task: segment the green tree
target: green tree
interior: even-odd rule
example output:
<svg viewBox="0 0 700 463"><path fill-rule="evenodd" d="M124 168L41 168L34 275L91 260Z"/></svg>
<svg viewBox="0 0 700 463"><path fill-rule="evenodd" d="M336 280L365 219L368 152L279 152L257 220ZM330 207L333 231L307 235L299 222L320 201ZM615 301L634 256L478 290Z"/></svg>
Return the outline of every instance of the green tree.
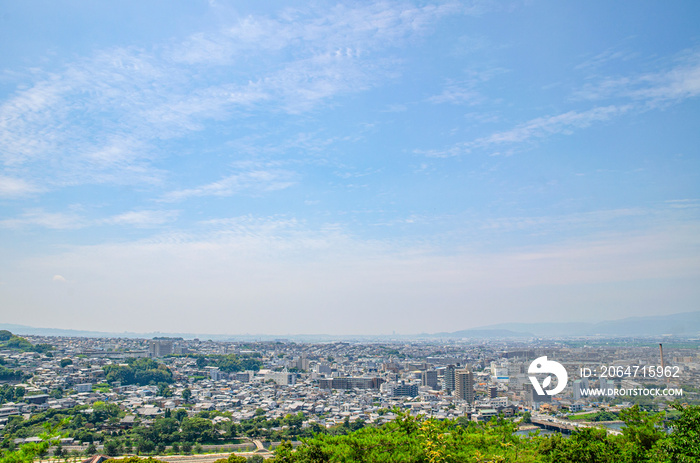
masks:
<svg viewBox="0 0 700 463"><path fill-rule="evenodd" d="M61 368L64 368L68 366L73 364L73 361L69 358L63 358L65 359L61 359L60 364Z"/></svg>
<svg viewBox="0 0 700 463"><path fill-rule="evenodd" d="M660 427L666 414L664 412L651 415L647 412L641 411L637 404L632 407L621 411L619 415L620 419L626 424L621 430L627 441L639 450L640 454L646 453L655 445L657 441L666 435Z"/></svg>
<svg viewBox="0 0 700 463"><path fill-rule="evenodd" d="M700 462L700 406L686 406L675 404L672 406L677 410L681 412L681 416L672 425L673 431L669 437L660 443L659 447L664 457L663 461L671 463L695 463Z"/></svg>
<svg viewBox="0 0 700 463"><path fill-rule="evenodd" d="M118 441L111 439L104 442L104 450L107 455L111 456L115 456L119 454L120 450L120 446Z"/></svg>
<svg viewBox="0 0 700 463"><path fill-rule="evenodd" d="M158 386L158 393L160 396L168 398L168 397L172 397L173 394L171 389L168 385L168 384L164 382L160 382L157 386Z"/></svg>
<svg viewBox="0 0 700 463"><path fill-rule="evenodd" d="M178 421L179 422L181 422L184 418L188 416L187 412L184 408L179 408L172 412L172 417Z"/></svg>
<svg viewBox="0 0 700 463"><path fill-rule="evenodd" d="M51 344L41 343L36 345L35 345L33 349L35 352L42 353L46 354L55 349Z"/></svg>
<svg viewBox="0 0 700 463"><path fill-rule="evenodd" d="M291 463L295 461L293 450L294 449L291 442L285 440L281 442L279 446L275 448L274 459L273 457L272 462L277 463Z"/></svg>
<svg viewBox="0 0 700 463"><path fill-rule="evenodd" d="M107 382L111 383L116 382L123 384L136 384L141 385L156 384L162 382L170 384L174 381L172 371L166 366L148 358L128 358L126 360L127 366L113 364L104 366L103 369L105 373Z"/></svg>
<svg viewBox="0 0 700 463"><path fill-rule="evenodd" d="M97 450L94 444L92 443L90 443L86 449L85 452L85 454L89 456L94 455L97 453Z"/></svg>
<svg viewBox="0 0 700 463"><path fill-rule="evenodd" d="M141 440L138 444L137 449L137 453L140 454L149 454L153 452L155 450L156 446L154 442L150 440Z"/></svg>
<svg viewBox="0 0 700 463"><path fill-rule="evenodd" d="M184 419L183 418L181 434L183 440L194 442L210 442L216 439L216 435L213 424L210 420L198 417L189 417Z"/></svg>
<svg viewBox="0 0 700 463"><path fill-rule="evenodd" d="M549 462L586 463L615 463L621 460L619 449L614 441L608 438L607 431L603 429L593 428L582 428L573 433L570 438L563 438L560 434L556 434L550 438L542 441L539 449L541 454L545 456Z"/></svg>
<svg viewBox="0 0 700 463"><path fill-rule="evenodd" d="M60 447L58 429L66 425L68 421L60 420L54 424L45 422L43 425L44 431L40 435L41 441L22 444L19 448L0 452L0 463L33 463L34 460L46 454L51 445L56 444Z"/></svg>
<svg viewBox="0 0 700 463"><path fill-rule="evenodd" d="M232 453L226 458L219 459L214 461L214 463L246 463L247 461L245 457L240 456L236 456L236 455Z"/></svg>

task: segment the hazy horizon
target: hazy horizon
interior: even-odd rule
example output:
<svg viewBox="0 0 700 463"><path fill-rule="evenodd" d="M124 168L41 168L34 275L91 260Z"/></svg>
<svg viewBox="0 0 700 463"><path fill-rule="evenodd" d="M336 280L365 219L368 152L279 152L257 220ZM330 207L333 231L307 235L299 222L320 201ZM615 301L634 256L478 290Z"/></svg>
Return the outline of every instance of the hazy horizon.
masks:
<svg viewBox="0 0 700 463"><path fill-rule="evenodd" d="M0 74L0 309L3 323L94 331L371 335L448 332L508 322L577 322L697 311L700 292L700 4L689 1L671 3L425 2L237 4L217 1L92 3L60 2L2 2Z"/></svg>

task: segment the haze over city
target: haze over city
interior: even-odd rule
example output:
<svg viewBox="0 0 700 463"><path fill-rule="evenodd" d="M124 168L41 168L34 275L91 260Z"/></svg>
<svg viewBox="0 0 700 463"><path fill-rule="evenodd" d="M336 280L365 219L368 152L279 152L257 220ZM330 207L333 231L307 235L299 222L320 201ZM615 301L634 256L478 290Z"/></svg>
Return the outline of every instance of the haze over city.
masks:
<svg viewBox="0 0 700 463"><path fill-rule="evenodd" d="M700 5L696 2L311 2L0 2L0 308L3 322L55 328L143 332L388 334L451 331L504 322L595 321L695 311L700 300Z"/></svg>

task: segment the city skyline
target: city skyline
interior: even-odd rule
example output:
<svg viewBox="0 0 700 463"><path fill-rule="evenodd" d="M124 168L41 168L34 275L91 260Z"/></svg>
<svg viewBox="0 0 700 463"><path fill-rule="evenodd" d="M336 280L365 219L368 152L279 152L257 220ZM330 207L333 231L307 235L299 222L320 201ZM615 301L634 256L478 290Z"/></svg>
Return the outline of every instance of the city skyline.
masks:
<svg viewBox="0 0 700 463"><path fill-rule="evenodd" d="M583 322L695 311L700 300L700 104L700 7L695 2L659 3L456 2L300 3L245 5L219 1L98 4L61 1L41 3L2 2L0 75L0 299L3 323L96 331L242 333L326 333L335 335L446 332L506 322Z"/></svg>

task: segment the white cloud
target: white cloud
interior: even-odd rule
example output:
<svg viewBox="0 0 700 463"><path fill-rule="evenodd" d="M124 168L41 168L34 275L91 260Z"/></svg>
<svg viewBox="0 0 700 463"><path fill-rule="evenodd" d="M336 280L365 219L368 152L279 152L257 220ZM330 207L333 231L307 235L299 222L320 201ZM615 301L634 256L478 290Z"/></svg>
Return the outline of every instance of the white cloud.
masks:
<svg viewBox="0 0 700 463"><path fill-rule="evenodd" d="M255 195L289 188L295 184L295 173L284 170L250 170L242 173L230 175L214 182L193 188L172 191L164 195L162 200L167 202L180 201L192 197L215 196L223 197L238 194L242 194Z"/></svg>
<svg viewBox="0 0 700 463"><path fill-rule="evenodd" d="M213 121L225 120L238 112L256 111L264 104L264 110L283 111L295 114L309 110L341 93L360 91L378 83L395 71L395 61L380 62L370 57L374 51L403 43L423 33L442 16L468 11L456 4L413 6L401 3L377 3L361 6L337 6L329 10L323 8L287 9L277 17L259 17L235 18L232 24L214 32L195 34L181 41L155 46L150 49L120 48L99 51L94 55L69 63L60 71L40 73L37 81L0 104L0 161L8 166L31 167L34 182L42 182L50 188L85 183L154 183L162 180L163 173L153 167L153 160L168 154L162 152L162 141L180 137L201 130ZM252 62L246 58L255 54L267 58ZM293 45L295 54L285 53Z"/></svg>
<svg viewBox="0 0 700 463"><path fill-rule="evenodd" d="M619 99L631 100L638 104L653 108L662 104L667 104L686 99L700 96L700 52L693 50L684 54L675 64L668 69L660 71L623 76L611 76L597 79L582 88L574 93L574 98L586 100Z"/></svg>
<svg viewBox="0 0 700 463"><path fill-rule="evenodd" d="M25 196L42 191L40 188L22 179L5 176L0 175L0 197L12 198Z"/></svg>
<svg viewBox="0 0 700 463"><path fill-rule="evenodd" d="M455 144L441 149L415 150L415 152L431 157L450 157L462 155L477 149L485 150L496 149L500 146L510 146L508 153L516 152L513 147L557 134L569 134L597 123L608 121L630 113L640 112L700 96L700 52L693 51L685 54L678 64L664 71L628 76L609 77L587 85L573 93L573 100L612 100L616 103L583 110L572 110L564 113L539 117L517 125L512 128L470 141ZM439 103L466 101L472 96L467 89L463 88L464 93L460 93L460 87L450 90L449 85L442 94L434 97L431 101Z"/></svg>
<svg viewBox="0 0 700 463"><path fill-rule="evenodd" d="M671 100L681 100L700 96L700 53L696 53L689 58L686 62L666 72L646 75L639 78L640 82L647 85L640 85L641 88L631 91L631 95L636 98L649 101L651 103L665 102Z"/></svg>
<svg viewBox="0 0 700 463"><path fill-rule="evenodd" d="M618 106L613 105L593 108L585 111L571 111L561 114L536 118L507 131L495 133L466 145L467 148L474 147L489 147L493 145L524 142L534 138L542 138L553 134L564 133L570 133L574 129L585 128L596 122L606 121L629 111L631 106Z"/></svg>
<svg viewBox="0 0 700 463"><path fill-rule="evenodd" d="M140 227L152 227L176 220L178 211L163 211L149 210L131 211L102 219L92 219L72 213L47 212L42 209L30 209L23 212L19 217L0 220L0 228L13 229L21 229L29 227L41 227L56 230L69 230L101 225L122 225Z"/></svg>
<svg viewBox="0 0 700 463"><path fill-rule="evenodd" d="M416 152L431 157L451 157L468 153L475 149L496 149L500 146L516 145L550 136L556 134L570 134L576 129L586 128L595 123L606 121L626 113L632 109L633 105L611 106L597 107L583 111L571 111L561 114L550 116L539 117L526 122L506 131L499 132L468 142L456 144L443 150L416 150Z"/></svg>
<svg viewBox="0 0 700 463"><path fill-rule="evenodd" d="M152 227L164 224L172 221L176 219L178 215L178 211L165 211L142 210L138 211L131 211L108 218L99 222L110 225L127 225L139 227Z"/></svg>
<svg viewBox="0 0 700 463"><path fill-rule="evenodd" d="M466 71L467 77L461 81L449 80L445 83L443 91L438 95L431 96L427 101L437 104L445 103L454 104L465 104L474 105L482 103L487 100L485 95L476 89L481 85L490 80L496 75L505 73L507 70L500 68L493 68L482 71L473 71L475 70Z"/></svg>
<svg viewBox="0 0 700 463"><path fill-rule="evenodd" d="M26 210L19 218L0 220L0 228L18 229L30 226L38 226L51 229L60 230L77 229L86 226L87 222L81 217L74 214L54 213L50 213L40 209Z"/></svg>

